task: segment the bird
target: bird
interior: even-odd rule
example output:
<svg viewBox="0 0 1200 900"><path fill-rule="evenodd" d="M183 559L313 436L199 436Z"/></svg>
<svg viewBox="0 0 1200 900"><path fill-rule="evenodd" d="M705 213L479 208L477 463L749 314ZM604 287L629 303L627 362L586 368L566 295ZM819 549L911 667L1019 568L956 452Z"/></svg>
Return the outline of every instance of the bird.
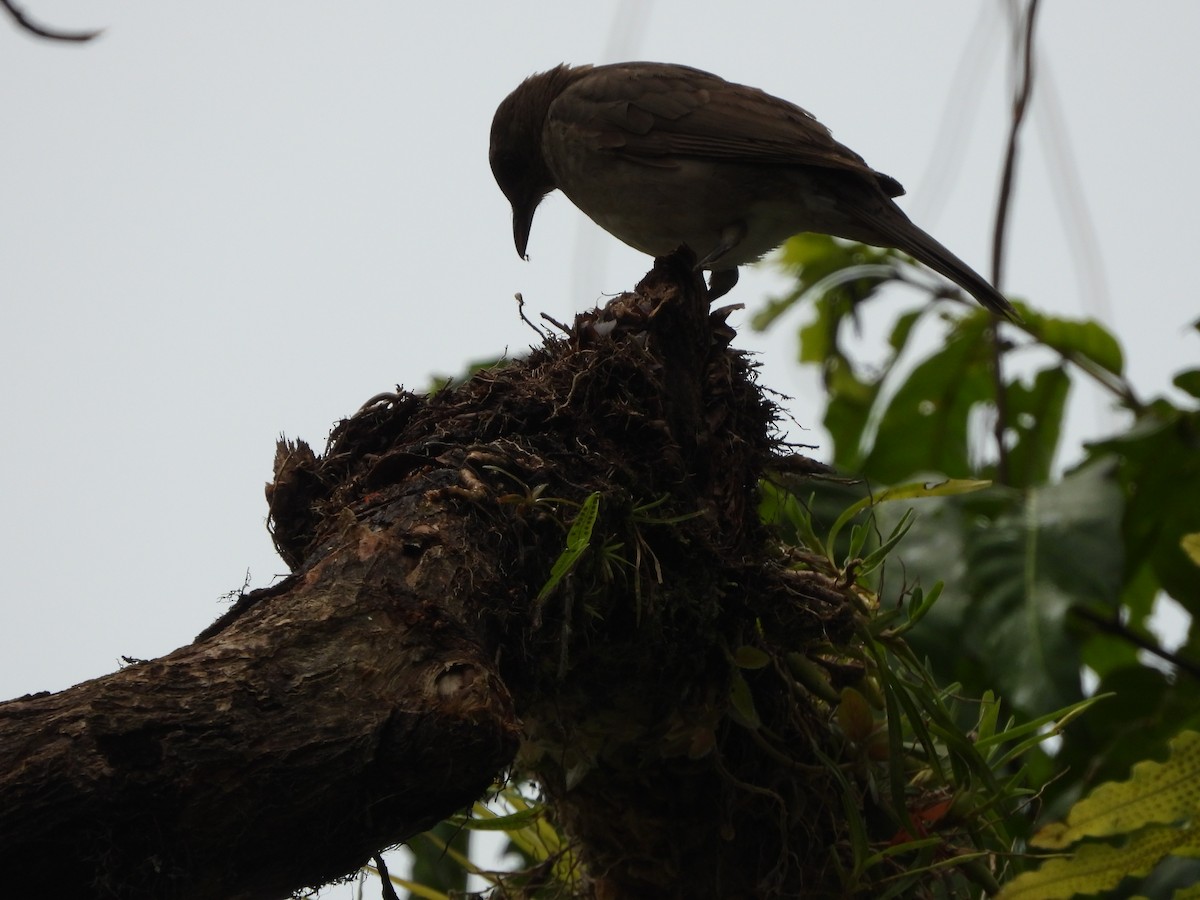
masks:
<svg viewBox="0 0 1200 900"><path fill-rule="evenodd" d="M892 199L905 193L898 180L870 168L863 158L842 144L809 111L768 93L689 66L652 62L630 62L596 66L563 64L527 78L498 105L490 131L489 160L495 179L512 208L513 238L519 256L525 260L534 213L545 196L558 188L587 216L622 242L658 258L686 245L697 256L696 268L710 271L709 300L725 294L737 283L737 267L757 260L795 234L813 232L902 251L957 284L990 311L1018 321L1015 309L999 291L933 237L914 224Z"/></svg>

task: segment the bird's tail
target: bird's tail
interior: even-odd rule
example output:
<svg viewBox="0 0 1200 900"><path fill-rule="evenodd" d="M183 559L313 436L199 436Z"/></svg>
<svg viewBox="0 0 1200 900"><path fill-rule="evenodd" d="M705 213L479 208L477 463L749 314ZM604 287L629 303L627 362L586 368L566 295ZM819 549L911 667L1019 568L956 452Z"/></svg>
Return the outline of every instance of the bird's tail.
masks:
<svg viewBox="0 0 1200 900"><path fill-rule="evenodd" d="M1020 316L1010 302L990 283L938 241L916 225L895 205L877 217L873 217L869 225L869 230L886 239L886 245L903 251L960 286L986 308L1014 322L1021 321Z"/></svg>

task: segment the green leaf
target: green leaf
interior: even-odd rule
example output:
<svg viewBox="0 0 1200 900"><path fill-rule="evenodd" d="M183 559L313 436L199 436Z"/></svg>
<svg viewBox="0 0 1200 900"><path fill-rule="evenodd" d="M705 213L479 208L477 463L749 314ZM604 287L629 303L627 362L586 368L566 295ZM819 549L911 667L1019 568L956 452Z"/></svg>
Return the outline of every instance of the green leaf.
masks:
<svg viewBox="0 0 1200 900"><path fill-rule="evenodd" d="M910 311L901 315L898 319L889 336L888 341L896 356L901 355L908 345L909 340L913 332L913 328L923 315L928 307L923 306L919 309Z"/></svg>
<svg viewBox="0 0 1200 900"><path fill-rule="evenodd" d="M939 598L945 583L938 581L926 592L919 586L913 587L908 609L908 621L893 630L897 635L902 634L918 624L933 607Z"/></svg>
<svg viewBox="0 0 1200 900"><path fill-rule="evenodd" d="M1032 839L1032 845L1047 849L1061 849L1087 837L1106 837L1134 832L1148 825L1170 824L1191 820L1200 815L1200 733L1186 730L1171 741L1169 755L1165 762L1145 761L1135 765L1128 781L1103 783L1070 810L1065 823L1053 823L1040 830Z"/></svg>
<svg viewBox="0 0 1200 900"><path fill-rule="evenodd" d="M1200 827L1182 829L1164 826L1146 828L1120 847L1102 843L1082 845L1071 857L1050 859L1038 870L1024 873L1004 887L996 900L1063 900L1080 895L1091 895L1116 887L1125 877L1146 875L1167 854L1183 852L1193 856L1200 851Z"/></svg>
<svg viewBox="0 0 1200 900"><path fill-rule="evenodd" d="M877 548L864 557L859 567L860 574L864 575L873 571L884 562L887 557L908 532L915 516L914 510L908 509L887 539Z"/></svg>
<svg viewBox="0 0 1200 900"><path fill-rule="evenodd" d="M888 781L893 807L903 828L913 835L917 831L910 817L906 796L907 781L903 766L898 763L905 758L905 725L922 747L938 782L944 782L944 776L939 763L939 755L934 740L904 682L889 667L881 649L877 644L869 647L877 662L881 689L884 695L885 719L888 735L889 759L894 763L888 766Z"/></svg>
<svg viewBox="0 0 1200 900"><path fill-rule="evenodd" d="M1058 756L1058 765L1083 777L1083 787L1126 777L1133 765L1150 756L1165 757L1168 741L1183 729L1200 730L1200 686L1192 679L1175 679L1154 668L1139 664L1136 659L1128 665L1105 673L1096 690L1109 695L1109 699L1093 708L1066 731ZM1050 809L1050 814L1065 815L1065 809Z"/></svg>
<svg viewBox="0 0 1200 900"><path fill-rule="evenodd" d="M541 815L541 808L531 807L508 814L491 817L465 817L461 825L467 829L474 831L511 831L536 824Z"/></svg>
<svg viewBox="0 0 1200 900"><path fill-rule="evenodd" d="M1200 568L1200 532L1185 534L1180 540L1180 544L1181 548L1191 561Z"/></svg>
<svg viewBox="0 0 1200 900"><path fill-rule="evenodd" d="M981 337L987 322L981 318L963 320L941 349L917 365L898 389L882 415L872 446L862 465L863 474L882 483L898 483L922 473L935 472L962 477L973 470L968 450L968 418L974 405L994 402L994 387L990 370L991 356L988 343Z"/></svg>
<svg viewBox="0 0 1200 900"><path fill-rule="evenodd" d="M857 515L864 510L900 500L923 499L960 495L975 492L990 486L991 482L969 479L948 479L937 482L911 483L899 485L878 491L860 499L842 512L832 526L826 543L828 547L833 547L842 528ZM898 541L897 532L902 536L904 521L910 515L907 509L901 517L901 522L893 527L893 535Z"/></svg>
<svg viewBox="0 0 1200 900"><path fill-rule="evenodd" d="M840 701L840 694L831 686L829 678L829 672L824 668L801 653L792 651L785 658L790 672L804 687L828 703L835 704Z"/></svg>
<svg viewBox="0 0 1200 900"><path fill-rule="evenodd" d="M807 299L837 307L843 312L849 312L858 304L869 297L885 279L877 273L862 277L852 270L858 267L882 267L885 274L894 267L890 264L900 256L896 251L846 241L815 233L801 233L790 238L782 247L775 261L795 278L795 286L787 295L770 299L766 308L755 314L750 323L755 330L763 330L800 302Z"/></svg>
<svg viewBox="0 0 1200 900"><path fill-rule="evenodd" d="M985 691L980 700L980 709L978 721L974 731L977 736L977 745L982 751L984 742L989 741L997 732L997 726L1000 710L1000 703L992 691Z"/></svg>
<svg viewBox="0 0 1200 900"><path fill-rule="evenodd" d="M1173 384L1179 389L1184 391L1194 397L1200 398L1200 369L1191 369L1180 373L1174 377Z"/></svg>
<svg viewBox="0 0 1200 900"><path fill-rule="evenodd" d="M1184 887L1177 888L1171 896L1171 900L1200 900L1200 881Z"/></svg>
<svg viewBox="0 0 1200 900"><path fill-rule="evenodd" d="M838 332L843 312L828 302L816 304L814 318L802 325L799 331L798 362L816 364L826 368L832 361L847 362L847 371L853 371L839 349Z"/></svg>
<svg viewBox="0 0 1200 900"><path fill-rule="evenodd" d="M830 352L815 360L802 353L802 362L812 361L823 363L827 395L825 412L822 422L833 442L832 463L846 471L859 471L869 447L866 441L880 397L907 349L916 323L933 308L927 304L901 315L889 336L890 356L864 376L855 367L852 361L840 348L835 339Z"/></svg>
<svg viewBox="0 0 1200 900"><path fill-rule="evenodd" d="M766 667L770 662L770 656L759 648L749 645L741 645L735 651L733 657L734 664L739 668L752 670Z"/></svg>
<svg viewBox="0 0 1200 900"><path fill-rule="evenodd" d="M850 687L846 687L841 690L840 700L835 713L836 720L844 735L850 740L860 744L865 743L875 729L874 716L866 699L861 693Z"/></svg>
<svg viewBox="0 0 1200 900"><path fill-rule="evenodd" d="M1114 336L1101 325L1093 321L1082 322L1047 316L1030 311L1025 315L1027 330L1040 341L1066 355L1077 355L1089 360L1110 373L1121 375L1123 371L1123 355L1120 345Z"/></svg>
<svg viewBox="0 0 1200 900"><path fill-rule="evenodd" d="M590 544L592 532L598 515L601 495L599 492L593 492L585 500L567 535L567 549L573 551L582 551Z"/></svg>
<svg viewBox="0 0 1200 900"><path fill-rule="evenodd" d="M1138 648L1125 639L1097 631L1085 639L1081 647L1081 662L1101 678L1112 671L1130 666L1139 666Z"/></svg>
<svg viewBox="0 0 1200 900"><path fill-rule="evenodd" d="M509 841L508 852L519 854L530 867L552 859L553 880L564 886L577 883L581 876L580 868L565 841L558 833L545 815L541 815L542 805L522 796L520 786L510 784L500 791L496 799L514 812L508 815L501 815L477 800L473 808L473 818L458 815L451 820L462 826L472 822L504 819L511 825L505 831ZM473 866L471 871L493 884L497 883L495 875Z"/></svg>
<svg viewBox="0 0 1200 900"><path fill-rule="evenodd" d="M993 766L999 770L1050 738L1061 734L1067 726L1080 717L1100 701L1110 699L1112 695L1098 694L1061 709L1033 719L1020 725L1010 727L987 740L979 740L976 745L981 748L1018 741L993 760Z"/></svg>
<svg viewBox="0 0 1200 900"><path fill-rule="evenodd" d="M823 423L833 439L832 463L848 470L858 470L864 450L863 441L876 400L895 363L907 343L916 321L932 307L928 304L902 316L890 335L891 358L865 375L858 371L844 345L846 325L858 334L857 308L883 283L896 277L897 265L907 258L894 250L877 248L814 234L800 234L786 242L778 261L796 279L794 288L786 297L773 299L753 320L754 328L763 329L795 304L811 300L815 315L799 331L799 362L820 365L828 395Z"/></svg>
<svg viewBox="0 0 1200 900"><path fill-rule="evenodd" d="M1017 381L1006 388L1006 430L1016 438L1008 450L1008 482L1015 487L1029 487L1049 481L1062 430L1065 407L1071 385L1070 378L1063 367L1059 366L1038 372L1030 386Z"/></svg>
<svg viewBox="0 0 1200 900"><path fill-rule="evenodd" d="M783 487L763 480L760 484L760 494L759 515L761 520L779 531L783 539L795 546L804 546L815 552L821 552L822 545L812 529L812 515L809 507L799 501L795 495Z"/></svg>
<svg viewBox="0 0 1200 900"><path fill-rule="evenodd" d="M1200 531L1200 435L1200 411L1182 411L1160 402L1141 418L1127 434L1089 447L1092 455L1113 454L1119 462L1118 474L1128 498L1123 527L1130 569L1134 571L1145 562L1149 563L1160 586L1176 600L1195 618L1200 618L1200 584L1195 565L1184 551L1181 542L1184 535Z"/></svg>
<svg viewBox="0 0 1200 900"><path fill-rule="evenodd" d="M963 584L971 599L971 614L963 641L985 660L995 680L991 684L1009 703L1033 716L1070 705L1081 698L1079 644L1068 627L1067 616L1073 605L1113 608L1121 587L1122 553L1119 529L1121 498L1110 466L1097 465L1071 473L1059 483L1025 492L1018 507L967 536Z"/></svg>
<svg viewBox="0 0 1200 900"><path fill-rule="evenodd" d="M835 478L817 478L800 482L809 495L801 501L790 495L788 500L777 499L772 503L766 503L771 495L764 493L765 522L783 526L781 530L783 538L833 559L846 557L848 542L843 536L839 546L826 548L823 540L818 538L813 530L817 529L826 534L832 523L839 518L848 506L861 500L867 494L867 487L862 482Z"/></svg>
<svg viewBox="0 0 1200 900"><path fill-rule="evenodd" d="M730 688L730 699L732 708L738 721L745 726L753 730L760 727L761 721L757 712L749 685L739 671L733 670Z"/></svg>
<svg viewBox="0 0 1200 900"><path fill-rule="evenodd" d="M465 859L470 854L471 835L463 830L453 821L443 821L422 835L421 839L409 841L409 848L413 855L411 880L422 887L420 891L409 885L403 885L417 896L425 898L444 897L452 893L466 891L468 871L447 851L448 847Z"/></svg>
<svg viewBox="0 0 1200 900"><path fill-rule="evenodd" d="M590 544L592 532L598 516L601 496L600 492L593 492L583 503L567 535L566 548L555 561L549 579L538 594L536 602L540 604L546 600L566 575L571 572Z"/></svg>
<svg viewBox="0 0 1200 900"><path fill-rule="evenodd" d="M864 435L870 422L872 411L880 392L883 379L867 380L860 379L847 359L830 360L825 369L825 382L827 394L827 403L822 422L832 440L832 463L842 469L852 471L859 469L864 449Z"/></svg>
<svg viewBox="0 0 1200 900"><path fill-rule="evenodd" d="M993 691L1030 717L1071 705L1080 698L1080 642L1067 614L1077 604L1096 609L1114 609L1123 580L1120 529L1121 496L1111 467L1096 465L1068 474L1061 483L1021 492L995 488L986 492L927 501L901 547L906 580L924 585L944 582L942 596L906 636L917 652L930 658L942 678L962 680L972 692ZM888 507L876 512L885 528L898 513Z"/></svg>
<svg viewBox="0 0 1200 900"><path fill-rule="evenodd" d="M1126 619L1126 624L1130 627L1144 630L1147 621L1153 612L1155 604L1160 594L1161 586L1153 566L1144 558L1140 565L1126 564L1126 577L1119 604ZM1103 674L1103 670L1097 669L1098 674ZM1126 516L1126 524L1129 518L1128 512Z"/></svg>

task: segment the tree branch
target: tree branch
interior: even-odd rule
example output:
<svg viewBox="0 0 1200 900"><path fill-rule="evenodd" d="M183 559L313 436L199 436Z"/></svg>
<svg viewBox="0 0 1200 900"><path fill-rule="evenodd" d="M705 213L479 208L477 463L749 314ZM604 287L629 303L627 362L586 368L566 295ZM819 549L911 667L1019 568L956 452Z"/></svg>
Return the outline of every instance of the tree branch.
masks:
<svg viewBox="0 0 1200 900"><path fill-rule="evenodd" d="M71 32L54 30L33 21L11 0L0 0L0 4L10 15L20 28L39 37L51 40L65 42L86 42L92 40L102 34L104 30L99 30L87 32Z"/></svg>
<svg viewBox="0 0 1200 900"><path fill-rule="evenodd" d="M393 522L349 521L331 547L283 585L248 597L242 614L217 633L158 660L137 664L54 695L35 695L0 704L0 867L16 894L35 894L50 871L63 896L204 898L273 897L339 877L363 864L373 851L402 841L477 799L516 750L518 731L511 700L478 638L439 601L444 585L470 576L483 591L496 584L496 570L473 552L431 563L444 541L472 547L461 517L399 501L380 511ZM436 522L438 540L422 539L425 552L413 552L415 536Z"/></svg>
<svg viewBox="0 0 1200 900"><path fill-rule="evenodd" d="M589 880L580 890L595 896L788 896L837 887L829 848L845 845L842 776L821 765L843 745L830 731L831 711L792 683L783 664L735 674L730 652L750 642L774 659L826 654L855 635L856 615L845 587L814 571L798 572L767 537L758 516L758 481L780 445L772 430L776 410L754 383L752 362L729 347L728 309L711 312L692 257L661 259L637 290L578 317L566 337L552 336L527 359L480 372L460 386L428 395L380 394L334 430L321 457L301 442L280 442L268 497L275 543L294 574L274 588L246 595L189 647L64 691L0 704L0 866L11 894L35 895L50 871L62 896L259 900L334 878L468 805L504 770L537 781ZM601 498L568 571L548 581L586 497ZM733 679L754 693L764 735L750 734L731 697Z"/></svg>
<svg viewBox="0 0 1200 900"><path fill-rule="evenodd" d="M1038 0L1030 0L1024 19L1023 43L1020 59L1022 70L1013 104L1011 124L1006 149L993 235L992 262L992 283L999 290L1001 286L1007 221L1015 180L1018 139L1025 117L1033 85L1033 36ZM998 321L994 316L991 328L992 373L997 413L993 431L997 450L997 480L1002 484L1009 484L1007 432L1008 413L1003 370L1004 348Z"/></svg>
<svg viewBox="0 0 1200 900"><path fill-rule="evenodd" d="M1021 69L1013 102L1011 123L1006 148L994 228L992 254L992 282L999 290L1003 277L1003 255L1006 243L1007 222L1015 180L1019 138L1024 123L1033 89L1033 35L1039 0L1030 0L1023 19L1022 41L1019 62Z"/></svg>
<svg viewBox="0 0 1200 900"><path fill-rule="evenodd" d="M1200 680L1200 662L1188 659L1163 648L1156 642L1136 632L1117 618L1102 615L1096 611L1083 607L1076 607L1072 610L1075 615L1095 626L1098 631L1114 636L1159 658L1196 679Z"/></svg>

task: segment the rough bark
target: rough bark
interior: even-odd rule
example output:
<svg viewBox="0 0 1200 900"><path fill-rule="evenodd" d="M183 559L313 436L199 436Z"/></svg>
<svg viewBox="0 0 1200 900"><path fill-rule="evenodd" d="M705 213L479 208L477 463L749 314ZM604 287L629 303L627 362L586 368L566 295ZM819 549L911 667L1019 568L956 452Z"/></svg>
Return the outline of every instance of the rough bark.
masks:
<svg viewBox="0 0 1200 900"><path fill-rule="evenodd" d="M425 398L401 392L377 397L337 428L320 458L303 443L281 443L269 496L275 541L294 574L275 588L246 595L191 646L54 695L31 696L0 705L0 867L12 892L50 878L63 896L268 898L351 871L379 849L402 841L474 800L502 773L537 779L588 873L580 892L604 897L820 895L826 889L840 801L827 769L809 764L827 740L827 713L778 668L784 655L846 639L854 618L838 587L793 571L758 523L756 486L765 466L780 463L772 407L754 383L751 362L727 346L732 335L685 259L662 259L643 283L521 360ZM545 588L579 504L594 493L601 501L589 548L552 590ZM733 665L735 650L749 643L773 662L757 672Z"/></svg>
<svg viewBox="0 0 1200 900"><path fill-rule="evenodd" d="M12 895L91 897L275 897L343 875L364 863L372 850L396 843L476 799L513 755L519 733L510 697L471 627L447 611L445 592L470 584L481 601L497 583L497 566L482 553L470 518L449 514L446 505L425 499L417 482L412 494L389 506L389 521L348 519L310 565L278 587L249 596L253 601L222 630L158 660L137 664L54 695L34 695L0 705L0 870ZM433 532L442 552L415 552L412 536Z"/></svg>

